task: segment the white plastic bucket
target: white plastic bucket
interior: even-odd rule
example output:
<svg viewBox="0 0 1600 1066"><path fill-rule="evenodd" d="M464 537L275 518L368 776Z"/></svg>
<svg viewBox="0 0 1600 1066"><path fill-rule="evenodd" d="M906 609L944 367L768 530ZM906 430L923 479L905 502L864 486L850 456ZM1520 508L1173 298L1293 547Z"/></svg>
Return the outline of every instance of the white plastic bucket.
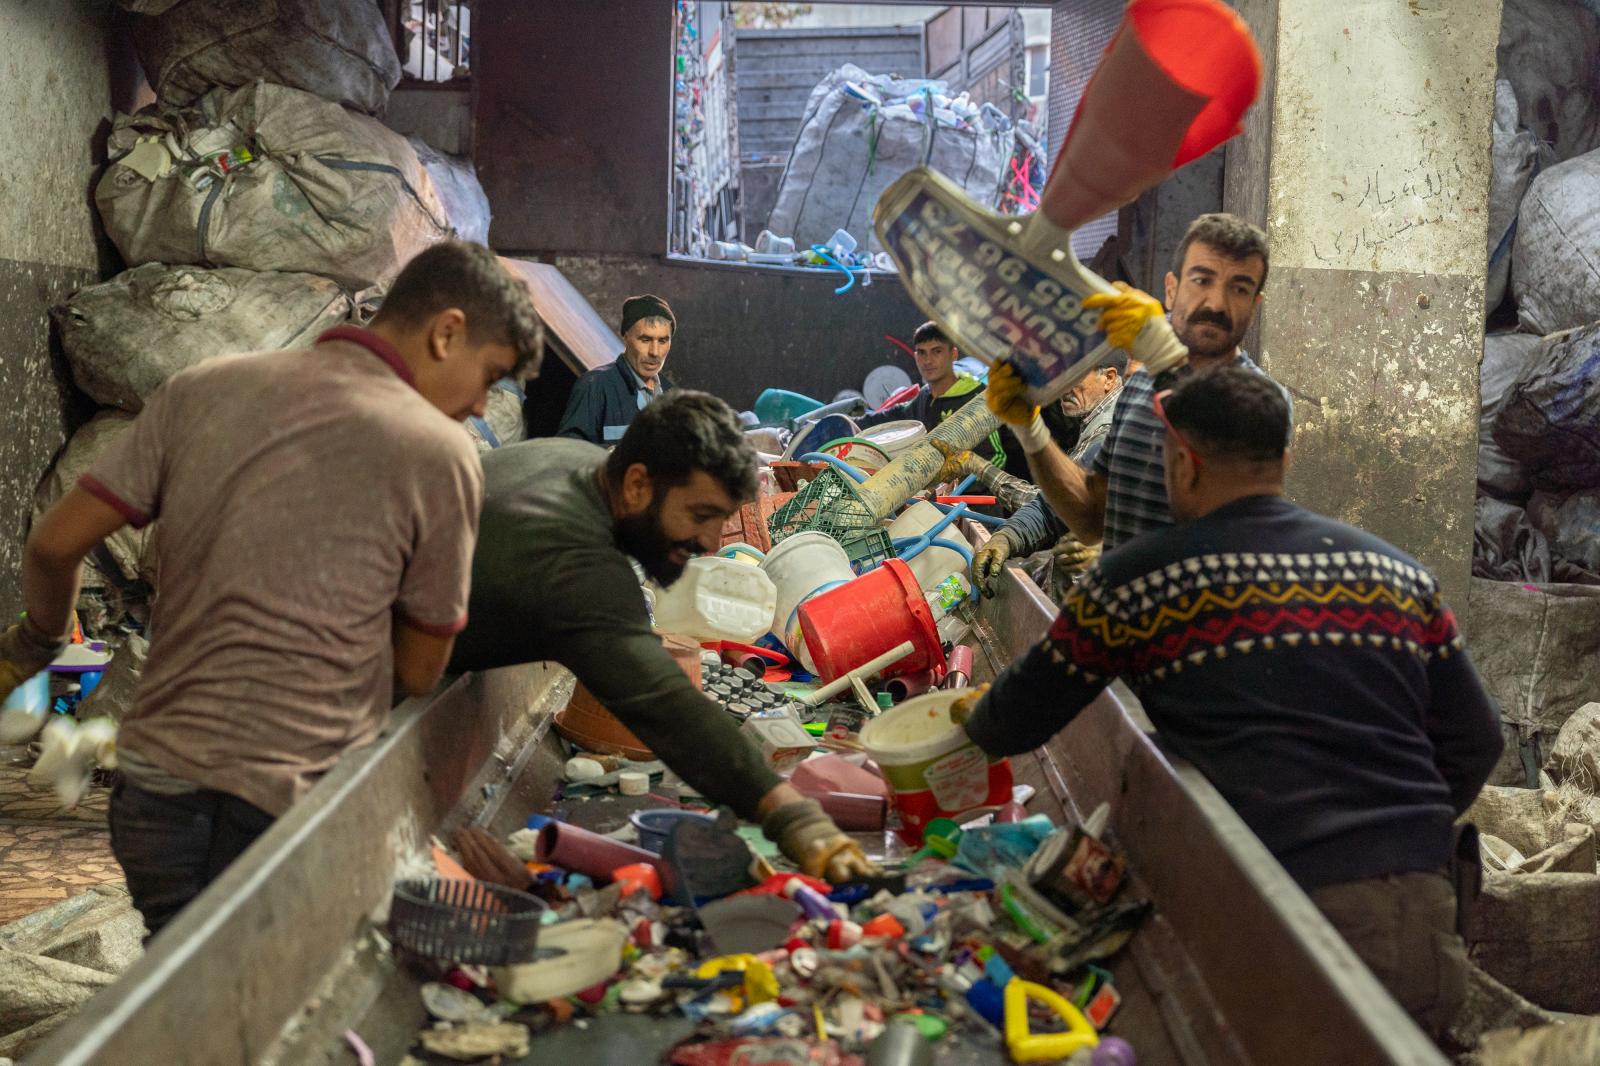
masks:
<svg viewBox="0 0 1600 1066"><path fill-rule="evenodd" d="M858 435L882 448L892 459L926 438L928 431L920 421L912 420L897 420L869 427L860 431Z"/></svg>
<svg viewBox="0 0 1600 1066"><path fill-rule="evenodd" d="M907 562L924 592L933 592L946 578L959 573L964 588L970 590L967 560L959 553L951 549L931 545ZM907 508L888 527L891 536L894 540L917 538L943 519L944 514L931 503L919 500ZM960 530L958 522L952 522L937 534L936 540L945 540L971 548L970 543Z"/></svg>
<svg viewBox="0 0 1600 1066"><path fill-rule="evenodd" d="M950 817L982 807L1003 805L1011 799L1012 775L1007 759L989 757L950 716L951 705L969 689L935 691L911 699L883 713L865 725L859 737L869 757L878 765L890 790L891 809L898 824L895 831L911 843L920 844L925 826L935 818Z"/></svg>
<svg viewBox="0 0 1600 1066"><path fill-rule="evenodd" d="M691 560L681 577L668 588L657 592L654 610L657 627L666 632L679 634L701 641L727 640L749 643L766 633L776 608L776 588L767 574L757 567L719 556L701 556Z"/></svg>
<svg viewBox="0 0 1600 1066"><path fill-rule="evenodd" d="M809 672L815 672L815 666L805 647L796 611L801 602L818 593L849 581L855 576L847 554L838 542L820 532L803 532L789 537L775 546L762 563L761 568L776 587L775 609L767 621L771 631L797 657Z"/></svg>

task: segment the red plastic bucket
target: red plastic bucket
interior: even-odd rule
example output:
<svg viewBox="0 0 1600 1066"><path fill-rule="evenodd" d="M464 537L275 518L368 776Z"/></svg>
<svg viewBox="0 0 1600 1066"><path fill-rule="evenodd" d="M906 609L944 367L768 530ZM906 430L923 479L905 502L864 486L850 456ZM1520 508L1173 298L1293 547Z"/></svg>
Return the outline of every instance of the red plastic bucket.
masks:
<svg viewBox="0 0 1600 1066"><path fill-rule="evenodd" d="M945 673L946 664L935 620L918 582L908 565L897 559L800 604L797 612L805 641L822 679L831 681L908 640L914 644L912 653L884 671L885 677L931 671L938 677Z"/></svg>

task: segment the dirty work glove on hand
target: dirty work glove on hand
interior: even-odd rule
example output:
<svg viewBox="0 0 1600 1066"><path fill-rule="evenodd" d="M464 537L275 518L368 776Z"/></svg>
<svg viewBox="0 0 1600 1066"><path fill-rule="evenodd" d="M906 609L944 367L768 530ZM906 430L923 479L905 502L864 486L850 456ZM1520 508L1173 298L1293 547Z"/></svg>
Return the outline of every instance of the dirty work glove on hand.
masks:
<svg viewBox="0 0 1600 1066"><path fill-rule="evenodd" d="M990 688L989 683L984 683L975 687L967 689L952 705L949 713L953 723L964 726L981 700L988 692Z"/></svg>
<svg viewBox="0 0 1600 1066"><path fill-rule="evenodd" d="M1050 435L1040 416L1040 410L1026 397L1026 386L1014 367L1001 361L991 368L985 393L985 404L994 416L1008 426L1028 455L1034 455L1043 450L1050 442Z"/></svg>
<svg viewBox="0 0 1600 1066"><path fill-rule="evenodd" d="M976 554L973 563L973 576L975 581L986 595L992 595L993 585L1003 569L1006 562L1012 555L1013 547L1009 538L998 532L987 543L983 549Z"/></svg>
<svg viewBox="0 0 1600 1066"><path fill-rule="evenodd" d="M1152 375L1170 369L1187 359L1187 350L1175 335L1160 302L1150 295L1121 281L1114 283L1117 293L1095 293L1084 299L1083 307L1101 310L1099 326L1114 347L1122 348L1146 365Z"/></svg>
<svg viewBox="0 0 1600 1066"><path fill-rule="evenodd" d="M844 834L823 811L818 801L808 799L783 805L770 812L762 822L763 833L809 876L826 878L829 882L838 883L877 875L882 872L867 859L856 842Z"/></svg>
<svg viewBox="0 0 1600 1066"><path fill-rule="evenodd" d="M7 628L0 637L0 700L5 699L19 685L44 669L66 648L66 641L46 635L27 617Z"/></svg>
<svg viewBox="0 0 1600 1066"><path fill-rule="evenodd" d="M1084 545L1069 533L1063 536L1052 550L1054 565L1066 573L1075 575L1083 573L1097 562L1101 554L1101 545Z"/></svg>

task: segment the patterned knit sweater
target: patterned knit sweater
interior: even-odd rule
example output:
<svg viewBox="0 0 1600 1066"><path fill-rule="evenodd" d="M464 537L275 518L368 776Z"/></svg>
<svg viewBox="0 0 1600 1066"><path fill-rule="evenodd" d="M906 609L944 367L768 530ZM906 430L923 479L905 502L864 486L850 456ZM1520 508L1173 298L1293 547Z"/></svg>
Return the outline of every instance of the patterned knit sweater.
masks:
<svg viewBox="0 0 1600 1066"><path fill-rule="evenodd" d="M1197 765L1304 889L1447 865L1454 818L1472 802L1498 758L1503 744L1497 710L1484 690L1431 573L1382 540L1271 495L1238 500L1194 522L1149 532L1107 555L1074 588L1046 639L1001 674L968 723L968 733L991 754L1017 754L1042 745L1118 676L1139 696L1165 747Z"/></svg>

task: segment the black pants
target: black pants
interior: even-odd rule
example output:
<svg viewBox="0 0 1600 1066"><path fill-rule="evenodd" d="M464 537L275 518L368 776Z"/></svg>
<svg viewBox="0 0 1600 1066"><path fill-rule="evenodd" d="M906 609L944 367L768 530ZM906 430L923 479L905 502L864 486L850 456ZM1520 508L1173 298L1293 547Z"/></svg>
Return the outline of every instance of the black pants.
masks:
<svg viewBox="0 0 1600 1066"><path fill-rule="evenodd" d="M112 791L109 812L112 849L125 874L132 902L142 915L148 930L147 943L275 821L274 816L233 795L208 789L173 797L145 791L123 780Z"/></svg>

